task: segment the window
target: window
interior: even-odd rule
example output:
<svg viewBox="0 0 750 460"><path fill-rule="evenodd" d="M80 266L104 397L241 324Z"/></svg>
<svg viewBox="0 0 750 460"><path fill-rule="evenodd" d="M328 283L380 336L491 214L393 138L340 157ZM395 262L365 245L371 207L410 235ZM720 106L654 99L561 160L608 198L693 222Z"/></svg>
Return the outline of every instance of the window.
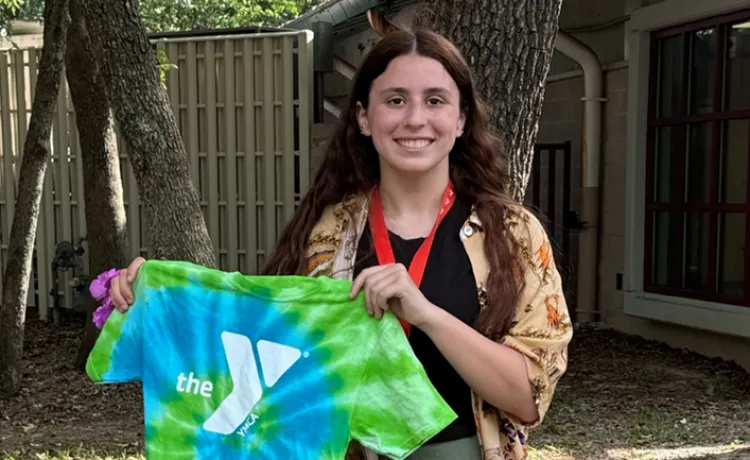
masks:
<svg viewBox="0 0 750 460"><path fill-rule="evenodd" d="M646 291L739 305L750 306L750 161L750 10L652 33L651 49L646 196L646 210L644 283Z"/></svg>

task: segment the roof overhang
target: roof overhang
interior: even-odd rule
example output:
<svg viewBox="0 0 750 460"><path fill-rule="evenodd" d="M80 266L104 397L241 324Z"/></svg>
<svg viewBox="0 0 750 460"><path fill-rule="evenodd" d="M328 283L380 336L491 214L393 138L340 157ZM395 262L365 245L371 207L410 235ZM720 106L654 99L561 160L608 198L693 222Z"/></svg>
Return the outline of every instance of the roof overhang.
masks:
<svg viewBox="0 0 750 460"><path fill-rule="evenodd" d="M377 8L389 15L397 12L409 5L414 4L418 0L330 0L311 11L285 24L283 27L300 30L304 29L313 30L315 22L330 23L333 28L334 36L339 40L368 29L369 25L366 13L369 9Z"/></svg>

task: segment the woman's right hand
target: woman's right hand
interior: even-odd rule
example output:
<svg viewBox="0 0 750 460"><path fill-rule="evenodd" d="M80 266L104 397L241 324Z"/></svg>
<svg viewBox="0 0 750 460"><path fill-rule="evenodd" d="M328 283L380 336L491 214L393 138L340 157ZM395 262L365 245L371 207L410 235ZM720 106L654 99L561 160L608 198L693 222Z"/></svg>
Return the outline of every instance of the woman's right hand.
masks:
<svg viewBox="0 0 750 460"><path fill-rule="evenodd" d="M142 264L147 261L142 257L136 257L126 269L122 269L118 275L110 281L110 295L113 306L119 311L124 313L132 304L134 300L132 289L132 284Z"/></svg>

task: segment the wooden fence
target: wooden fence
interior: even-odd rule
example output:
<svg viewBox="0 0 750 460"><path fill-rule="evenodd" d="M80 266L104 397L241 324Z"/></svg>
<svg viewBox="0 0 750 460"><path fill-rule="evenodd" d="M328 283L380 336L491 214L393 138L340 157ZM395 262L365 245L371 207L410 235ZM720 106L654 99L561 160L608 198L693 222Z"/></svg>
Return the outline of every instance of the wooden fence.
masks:
<svg viewBox="0 0 750 460"><path fill-rule="evenodd" d="M198 37L165 38L153 40L154 47L163 51L176 69L168 70L165 83L182 135L208 227L221 269L255 274L273 247L281 227L292 215L309 182L310 130L312 111L312 32L294 32ZM76 243L86 235L83 193L83 179L76 119L68 89L65 83L61 88L52 137L53 152L46 177L36 237L35 258L28 302L30 306L38 306L39 317L46 320L52 307L73 308L80 297L75 285L93 274L88 273L88 248L84 239L82 246L85 252L77 269L53 273L51 263L60 242ZM23 144L27 130L41 49L25 49L0 51L0 246L0 262L5 268ZM138 190L125 146L118 138L129 238L133 256L149 254L150 234L139 201Z"/></svg>

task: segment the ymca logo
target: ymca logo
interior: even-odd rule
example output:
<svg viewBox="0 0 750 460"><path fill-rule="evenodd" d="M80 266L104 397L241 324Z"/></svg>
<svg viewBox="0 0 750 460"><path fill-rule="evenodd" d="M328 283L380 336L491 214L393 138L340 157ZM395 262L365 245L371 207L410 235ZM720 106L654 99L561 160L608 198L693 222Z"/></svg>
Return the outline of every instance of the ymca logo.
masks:
<svg viewBox="0 0 750 460"><path fill-rule="evenodd" d="M261 371L266 387L271 388L299 359L303 354L299 349L271 341L259 340L256 345L261 368L257 365L252 343L247 336L224 331L221 336L233 386L233 390L224 400L217 409L203 424L203 428L208 431L226 435L233 433L244 423L243 434L246 429L255 422L257 416L251 413L264 394L260 379ZM186 390L190 392L191 380L195 380L195 389L200 387L202 395L208 397L212 389L209 381L201 383L194 379L191 372ZM182 373L177 390L186 379ZM249 417L253 418L249 425L246 421ZM209 392L205 395L204 388ZM207 382L210 386L204 387ZM305 351L304 356L309 356Z"/></svg>

